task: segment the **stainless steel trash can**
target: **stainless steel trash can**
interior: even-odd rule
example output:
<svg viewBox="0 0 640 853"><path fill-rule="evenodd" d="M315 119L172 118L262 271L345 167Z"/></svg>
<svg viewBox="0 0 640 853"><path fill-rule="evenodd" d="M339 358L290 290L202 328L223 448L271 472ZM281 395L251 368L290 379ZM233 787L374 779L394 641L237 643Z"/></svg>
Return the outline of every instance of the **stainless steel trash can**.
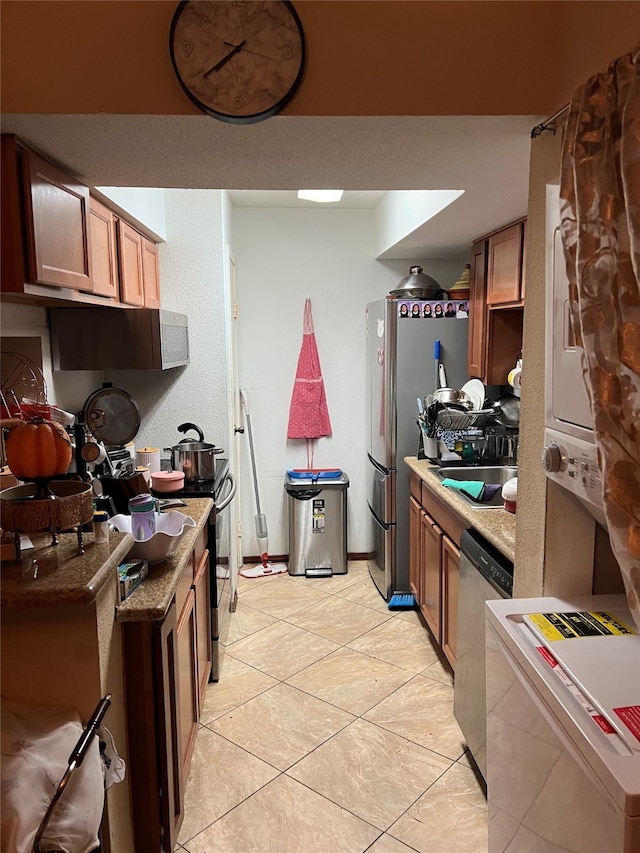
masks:
<svg viewBox="0 0 640 853"><path fill-rule="evenodd" d="M287 471L285 485L288 498L289 537L289 552L288 571L290 575L325 576L347 573L347 489L350 481L344 472L325 479L308 476L294 476Z"/></svg>

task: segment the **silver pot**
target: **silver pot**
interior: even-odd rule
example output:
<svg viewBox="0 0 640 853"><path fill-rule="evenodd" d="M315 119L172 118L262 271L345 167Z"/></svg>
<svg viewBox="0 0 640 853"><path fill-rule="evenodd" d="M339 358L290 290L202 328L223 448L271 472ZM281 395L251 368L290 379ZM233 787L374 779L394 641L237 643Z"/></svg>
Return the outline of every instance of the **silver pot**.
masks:
<svg viewBox="0 0 640 853"><path fill-rule="evenodd" d="M213 444L204 441L204 435L201 429L192 423L185 423L178 426L178 431L184 433L193 428L198 434L200 440L186 438L170 448L164 450L171 453L171 466L173 470L185 472L185 482L205 482L215 479L215 455L222 453L222 448L218 448Z"/></svg>
<svg viewBox="0 0 640 853"><path fill-rule="evenodd" d="M391 290L390 294L399 298L425 300L433 300L448 299L448 295L434 278L423 272L423 268L418 265L410 267L409 275L404 277L398 284L395 289Z"/></svg>
<svg viewBox="0 0 640 853"><path fill-rule="evenodd" d="M433 395L437 401L445 405L455 404L469 410L473 407L473 402L467 393L461 390L445 387L443 387L436 390Z"/></svg>

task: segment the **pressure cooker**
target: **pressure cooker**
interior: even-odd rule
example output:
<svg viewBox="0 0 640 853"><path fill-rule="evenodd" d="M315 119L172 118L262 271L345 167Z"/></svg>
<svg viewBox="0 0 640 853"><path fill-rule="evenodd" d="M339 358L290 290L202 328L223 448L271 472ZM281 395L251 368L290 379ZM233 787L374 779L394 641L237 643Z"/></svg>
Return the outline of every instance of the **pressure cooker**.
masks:
<svg viewBox="0 0 640 853"><path fill-rule="evenodd" d="M171 466L173 470L185 472L185 483L206 482L215 479L215 465L214 456L223 452L222 448L218 448L213 444L204 441L204 433L199 427L191 423L185 423L177 426L178 432L185 433L192 429L198 433L198 441L188 437L183 439L177 444L169 448L164 448L165 452L171 452Z"/></svg>

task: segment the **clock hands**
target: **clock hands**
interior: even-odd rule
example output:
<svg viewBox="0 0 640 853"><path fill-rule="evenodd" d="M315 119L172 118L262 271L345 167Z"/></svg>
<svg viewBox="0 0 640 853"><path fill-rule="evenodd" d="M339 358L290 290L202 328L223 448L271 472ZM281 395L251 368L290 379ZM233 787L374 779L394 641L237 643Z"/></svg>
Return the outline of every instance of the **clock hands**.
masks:
<svg viewBox="0 0 640 853"><path fill-rule="evenodd" d="M269 59L272 61L279 61L272 57L255 51L244 47L242 48L248 53L259 56L263 58ZM230 47L236 47L231 43L225 41L224 44ZM246 45L246 40L242 43Z"/></svg>
<svg viewBox="0 0 640 853"><path fill-rule="evenodd" d="M207 71L203 73L203 77L206 77L213 72L217 72L236 54L243 49L246 43L246 39L237 45L233 46L233 49Z"/></svg>

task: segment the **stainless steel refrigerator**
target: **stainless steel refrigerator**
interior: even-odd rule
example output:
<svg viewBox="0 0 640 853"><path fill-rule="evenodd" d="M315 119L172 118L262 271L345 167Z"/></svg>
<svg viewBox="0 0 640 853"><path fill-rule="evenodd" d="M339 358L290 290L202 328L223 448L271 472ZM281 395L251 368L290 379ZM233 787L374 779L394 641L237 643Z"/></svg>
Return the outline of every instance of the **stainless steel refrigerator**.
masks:
<svg viewBox="0 0 640 853"><path fill-rule="evenodd" d="M440 340L440 362L444 364L448 386L459 388L467 381L468 321L467 304L453 303L458 312L455 316L446 316L449 301L424 301L384 299L366 305L367 371L367 498L374 545L373 556L369 561L370 574L382 596L389 601L393 595L409 593L409 469L402 459L416 454L419 437L417 399L433 392L436 387L435 343Z"/></svg>

